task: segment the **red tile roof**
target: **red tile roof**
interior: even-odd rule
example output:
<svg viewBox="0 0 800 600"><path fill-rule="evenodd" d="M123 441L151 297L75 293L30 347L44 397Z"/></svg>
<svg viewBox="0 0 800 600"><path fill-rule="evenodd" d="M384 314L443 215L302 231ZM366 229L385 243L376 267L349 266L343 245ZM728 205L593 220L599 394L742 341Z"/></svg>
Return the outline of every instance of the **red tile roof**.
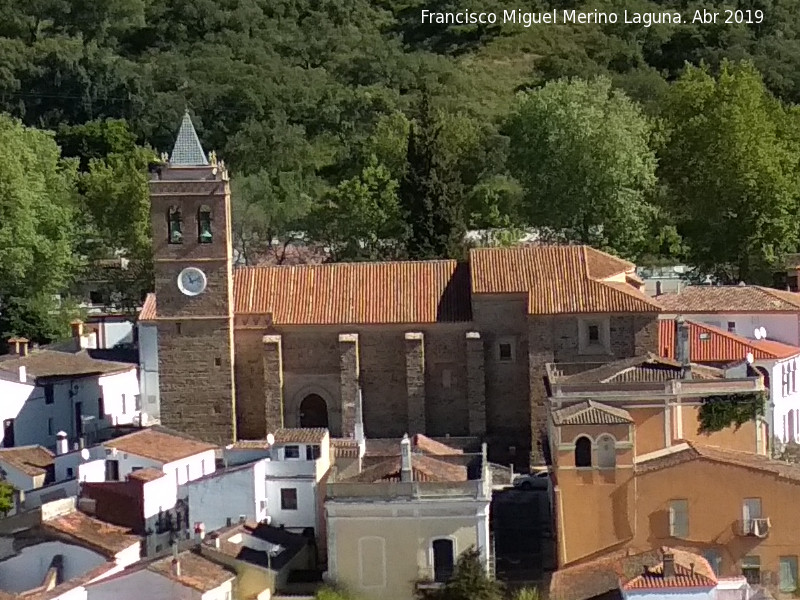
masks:
<svg viewBox="0 0 800 600"><path fill-rule="evenodd" d="M800 308L800 293L791 292L758 286L721 286L700 285L689 286L677 293L671 293L658 296L658 300L665 312L684 313L738 313L761 312L797 312Z"/></svg>
<svg viewBox="0 0 800 600"><path fill-rule="evenodd" d="M590 400L552 411L551 414L554 424L558 426L567 425L586 425L629 424L634 422L629 412L621 408L607 405Z"/></svg>
<svg viewBox="0 0 800 600"><path fill-rule="evenodd" d="M0 449L0 461L4 462L32 477L39 475L46 474L48 468L54 464L54 454L42 446L34 445Z"/></svg>
<svg viewBox="0 0 800 600"><path fill-rule="evenodd" d="M159 574L184 586L204 593L215 589L236 577L235 573L205 558L198 553L189 551L177 555L180 563L180 575L176 575L173 570L173 557L171 556L156 561L147 566L148 570Z"/></svg>
<svg viewBox="0 0 800 600"><path fill-rule="evenodd" d="M704 588L714 588L717 583L716 577L706 559L697 555L690 556L688 565L685 557L681 555L687 553L675 553L673 549L663 548L662 553L662 562L653 566L645 567L644 572L625 583L622 588L626 590L669 589ZM663 556L668 553L672 553L674 558L674 576L665 578L663 568Z"/></svg>
<svg viewBox="0 0 800 600"><path fill-rule="evenodd" d="M186 458L210 450L214 450L218 447L175 432L170 431L158 426L148 428L110 440L103 445L109 448L115 448L119 451L129 453L163 463L168 463Z"/></svg>
<svg viewBox="0 0 800 600"><path fill-rule="evenodd" d="M153 321L157 317L156 306L156 297L155 293L148 293L139 314L138 320L142 322Z"/></svg>
<svg viewBox="0 0 800 600"><path fill-rule="evenodd" d="M86 349L74 351L66 351L42 348L37 350L33 350L26 356L8 355L0 358L0 370L12 373L18 376L20 366L26 367L28 378L59 378L111 374L124 372L135 368L135 364L111 361L94 358Z"/></svg>
<svg viewBox="0 0 800 600"><path fill-rule="evenodd" d="M690 361L695 362L712 362L717 363L739 361L745 359L748 353L752 353L755 359L771 360L788 358L800 355L800 348L772 340L752 340L709 325L686 320L689 330ZM659 346L661 355L674 360L677 323L674 319L662 319L659 324Z"/></svg>
<svg viewBox="0 0 800 600"><path fill-rule="evenodd" d="M635 269L633 264L586 246L522 246L511 248L493 248L475 249L470 252L472 292L478 294L524 293L528 295L528 313L537 315L554 314L639 312L652 313L660 311L659 303L625 281L608 281L613 277L618 279Z"/></svg>
<svg viewBox="0 0 800 600"><path fill-rule="evenodd" d="M319 265L247 267L234 271L235 313L240 314L271 314L274 324L354 324L463 322L472 320L467 266L450 260L434 261L366 263L336 263Z"/></svg>
<svg viewBox="0 0 800 600"><path fill-rule="evenodd" d="M136 544L140 543L140 538L132 534L129 529L110 524L91 517L78 511L74 511L69 514L45 521L41 524L44 529L76 539L110 558Z"/></svg>
<svg viewBox="0 0 800 600"><path fill-rule="evenodd" d="M301 444L320 444L328 433L327 428L280 428L275 431L274 435L276 444L294 443Z"/></svg>
<svg viewBox="0 0 800 600"><path fill-rule="evenodd" d="M412 472L414 481L427 482L461 482L468 480L467 467L451 463L421 454L413 454L412 459ZM384 460L372 466L365 469L360 473L345 480L349 482L374 483L400 481L401 477L401 459L399 456Z"/></svg>
<svg viewBox="0 0 800 600"><path fill-rule="evenodd" d="M163 471L153 468L143 468L131 472L127 477L130 479L146 482L154 481L160 479L166 475Z"/></svg>

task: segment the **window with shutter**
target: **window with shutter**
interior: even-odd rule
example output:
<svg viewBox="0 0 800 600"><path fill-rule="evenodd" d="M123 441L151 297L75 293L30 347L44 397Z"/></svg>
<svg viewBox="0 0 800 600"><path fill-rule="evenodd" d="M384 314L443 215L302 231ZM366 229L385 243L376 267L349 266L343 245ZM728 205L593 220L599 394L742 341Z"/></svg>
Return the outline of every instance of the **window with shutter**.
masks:
<svg viewBox="0 0 800 600"><path fill-rule="evenodd" d="M798 556L784 556L779 559L780 568L779 573L779 588L781 592L788 593L795 592L797 589L798 565Z"/></svg>

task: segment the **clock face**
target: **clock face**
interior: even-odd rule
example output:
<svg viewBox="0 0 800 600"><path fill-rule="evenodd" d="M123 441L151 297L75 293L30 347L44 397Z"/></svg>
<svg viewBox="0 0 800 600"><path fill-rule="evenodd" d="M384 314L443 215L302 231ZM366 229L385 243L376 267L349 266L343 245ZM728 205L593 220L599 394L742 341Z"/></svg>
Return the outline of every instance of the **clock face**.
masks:
<svg viewBox="0 0 800 600"><path fill-rule="evenodd" d="M201 270L195 267L187 267L181 271L178 277L177 284L179 289L184 295L191 296L196 296L205 291L207 284L207 279L205 273Z"/></svg>

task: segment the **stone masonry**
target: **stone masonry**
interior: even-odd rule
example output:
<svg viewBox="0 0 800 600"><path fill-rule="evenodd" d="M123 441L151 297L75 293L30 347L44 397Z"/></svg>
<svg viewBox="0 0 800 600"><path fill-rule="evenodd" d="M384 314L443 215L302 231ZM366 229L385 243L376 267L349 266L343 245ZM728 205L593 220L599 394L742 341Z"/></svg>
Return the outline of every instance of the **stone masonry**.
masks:
<svg viewBox="0 0 800 600"><path fill-rule="evenodd" d="M408 413L408 434L426 433L425 388L425 359L424 336L422 332L409 332L405 334L406 358L406 378Z"/></svg>
<svg viewBox="0 0 800 600"><path fill-rule="evenodd" d="M354 437L355 431L356 407L358 400L360 381L359 350L359 335L354 333L339 334L340 381L341 385L341 429L343 437Z"/></svg>
<svg viewBox="0 0 800 600"><path fill-rule="evenodd" d="M466 332L467 358L467 400L469 407L469 435L482 437L486 432L486 391L483 342L479 332Z"/></svg>
<svg viewBox="0 0 800 600"><path fill-rule="evenodd" d="M283 405L283 375L282 352L282 341L280 335L264 335L263 340L263 393L264 402L263 407L265 424L263 436L284 426Z"/></svg>

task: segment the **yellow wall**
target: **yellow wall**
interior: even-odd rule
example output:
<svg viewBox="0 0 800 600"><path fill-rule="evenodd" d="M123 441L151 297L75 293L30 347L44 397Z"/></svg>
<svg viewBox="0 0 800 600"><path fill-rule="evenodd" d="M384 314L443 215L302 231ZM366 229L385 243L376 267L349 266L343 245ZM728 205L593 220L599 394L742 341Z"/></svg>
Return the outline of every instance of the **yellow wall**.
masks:
<svg viewBox="0 0 800 600"><path fill-rule="evenodd" d="M641 455L661 449L665 446L665 408L663 406L654 408L626 408L635 422L636 455Z"/></svg>
<svg viewBox="0 0 800 600"><path fill-rule="evenodd" d="M389 515L379 518L338 518L329 523L329 535L333 535L336 542L336 574L338 582L363 597L385 600L413 600L416 581L432 571L430 567L431 541L437 537L452 537L455 541L455 553L460 553L472 546L477 546L477 520L473 518L393 518Z"/></svg>
<svg viewBox="0 0 800 600"><path fill-rule="evenodd" d="M762 572L778 573L779 556L800 556L800 538L797 534L797 500L800 496L800 482L792 482L749 468L696 459L670 468L641 474L637 479L638 495L638 525L634 543L637 547L656 547L662 545L673 545L701 551L708 548L716 548L722 556L722 576L740 575L740 561L744 556L760 555ZM762 516L770 518L772 527L766 539L738 535L742 517L742 501L746 498L761 498ZM688 538L677 540L669 537L669 502L673 499L687 499L689 508Z"/></svg>
<svg viewBox="0 0 800 600"><path fill-rule="evenodd" d="M699 421L699 406L684 406L681 408L683 425L683 439L709 445L747 452L756 452L757 447L756 422L752 421L743 424L739 430L730 427L718 432L707 434L698 433Z"/></svg>

